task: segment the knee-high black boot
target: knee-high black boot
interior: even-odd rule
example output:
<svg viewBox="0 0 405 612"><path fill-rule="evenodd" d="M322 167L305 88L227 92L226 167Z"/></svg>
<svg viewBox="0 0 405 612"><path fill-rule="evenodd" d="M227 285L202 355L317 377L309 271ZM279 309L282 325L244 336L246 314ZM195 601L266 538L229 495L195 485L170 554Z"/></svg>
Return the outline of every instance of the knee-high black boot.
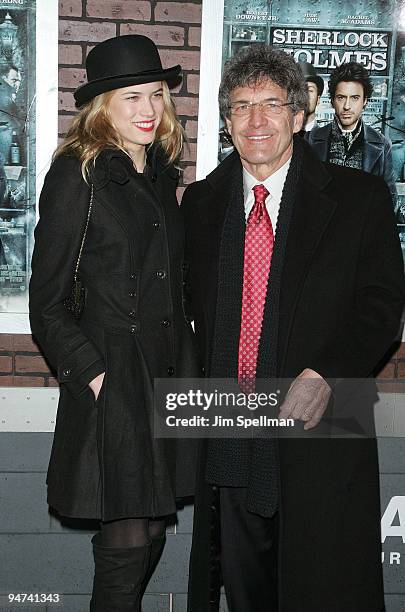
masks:
<svg viewBox="0 0 405 612"><path fill-rule="evenodd" d="M142 586L142 596L145 591L150 580L157 566L163 551L166 541L166 535L164 534L151 540L151 551L149 563L145 577Z"/></svg>
<svg viewBox="0 0 405 612"><path fill-rule="evenodd" d="M92 538L95 564L95 572L92 597L90 607L90 612L136 612L140 611L143 581L148 570L151 553L151 544L139 547L125 548L114 548L99 546L99 534Z"/></svg>

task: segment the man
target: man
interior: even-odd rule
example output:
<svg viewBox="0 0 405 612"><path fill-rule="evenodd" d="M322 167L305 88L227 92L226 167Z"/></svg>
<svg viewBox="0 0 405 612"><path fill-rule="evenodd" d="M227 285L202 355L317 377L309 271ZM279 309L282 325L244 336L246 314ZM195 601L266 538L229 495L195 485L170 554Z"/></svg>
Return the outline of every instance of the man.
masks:
<svg viewBox="0 0 405 612"><path fill-rule="evenodd" d="M307 84L308 98L308 106L303 129L308 133L314 128L318 128L319 127L316 120L316 109L319 104L324 88L324 81L316 72L312 64L300 60L299 66Z"/></svg>
<svg viewBox="0 0 405 612"><path fill-rule="evenodd" d="M375 440L312 439L308 435L312 429L316 432L330 398L329 379L369 376L397 336L404 296L402 260L389 192L382 180L351 169L321 163L299 135L307 102L306 83L291 56L267 46L253 45L227 62L219 93L220 110L236 149L207 178L186 188L182 207L186 224L186 257L189 268L188 285L199 348L208 377L238 379L241 385L276 376L295 379L280 410L281 417L291 416L304 427L302 439L258 440L209 440L201 449L200 488L197 492L190 580L189 612L217 610L216 550L212 535L220 531L220 564L230 612L382 612L384 606L380 556L378 468ZM306 393L306 382L314 389Z"/></svg>
<svg viewBox="0 0 405 612"><path fill-rule="evenodd" d="M392 159L391 142L384 136L362 121L363 111L372 94L373 88L368 72L360 63L352 62L340 65L332 72L329 85L329 92L332 105L335 111L335 117L333 122L310 134L309 141L322 161L328 161L334 164L360 169L385 179L391 193L395 205L397 197Z"/></svg>
<svg viewBox="0 0 405 612"><path fill-rule="evenodd" d="M14 139L19 137L23 126L23 122L20 110L16 102L16 96L21 84L21 74L17 67L13 65L5 65L0 68L0 152L3 161L7 164L12 162L10 150Z"/></svg>

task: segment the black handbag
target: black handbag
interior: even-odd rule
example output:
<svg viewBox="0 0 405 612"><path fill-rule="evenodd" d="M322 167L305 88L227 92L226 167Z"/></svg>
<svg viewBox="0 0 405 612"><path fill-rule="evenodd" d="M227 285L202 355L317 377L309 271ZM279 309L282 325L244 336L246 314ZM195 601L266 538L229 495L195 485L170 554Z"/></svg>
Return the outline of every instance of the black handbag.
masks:
<svg viewBox="0 0 405 612"><path fill-rule="evenodd" d="M92 183L88 212L85 226L77 259L74 273L72 286L69 295L65 298L64 303L66 308L76 320L79 320L82 314L85 305L86 297L86 290L78 274L80 262L84 246L90 219L93 202L94 187Z"/></svg>

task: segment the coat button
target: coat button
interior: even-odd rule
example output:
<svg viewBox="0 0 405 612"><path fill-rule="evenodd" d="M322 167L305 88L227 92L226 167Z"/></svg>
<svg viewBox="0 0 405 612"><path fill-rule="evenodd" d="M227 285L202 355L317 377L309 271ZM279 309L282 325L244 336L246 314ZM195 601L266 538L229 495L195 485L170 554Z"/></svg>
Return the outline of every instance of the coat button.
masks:
<svg viewBox="0 0 405 612"><path fill-rule="evenodd" d="M71 372L71 369L67 369L69 368L65 369L64 369L62 373L64 377L66 377L70 376Z"/></svg>
<svg viewBox="0 0 405 612"><path fill-rule="evenodd" d="M169 376L173 376L174 372L174 367L170 366L169 368L168 366L167 373Z"/></svg>
<svg viewBox="0 0 405 612"><path fill-rule="evenodd" d="M132 309L129 313L129 316L133 318L136 316L136 312L133 310Z"/></svg>
<svg viewBox="0 0 405 612"><path fill-rule="evenodd" d="M166 328L170 326L171 325L171 321L167 319L163 319L165 320L162 320L161 325Z"/></svg>
<svg viewBox="0 0 405 612"><path fill-rule="evenodd" d="M137 275L136 273L132 273L130 276L131 281L132 280L136 279Z"/></svg>
<svg viewBox="0 0 405 612"><path fill-rule="evenodd" d="M153 221L153 226L155 229L159 229L160 227L160 223L159 221L155 221L154 223Z"/></svg>
<svg viewBox="0 0 405 612"><path fill-rule="evenodd" d="M133 335L134 334L138 331L138 326L135 324L130 327L130 331Z"/></svg>
<svg viewBox="0 0 405 612"><path fill-rule="evenodd" d="M157 176L158 175L154 174L150 177L152 178L150 179L152 183L156 182L157 178Z"/></svg>
<svg viewBox="0 0 405 612"><path fill-rule="evenodd" d="M130 291L129 293L129 297L136 297L136 292L134 291Z"/></svg>
<svg viewBox="0 0 405 612"><path fill-rule="evenodd" d="M156 276L160 279L164 279L166 276L166 271L164 270L159 270L156 272Z"/></svg>

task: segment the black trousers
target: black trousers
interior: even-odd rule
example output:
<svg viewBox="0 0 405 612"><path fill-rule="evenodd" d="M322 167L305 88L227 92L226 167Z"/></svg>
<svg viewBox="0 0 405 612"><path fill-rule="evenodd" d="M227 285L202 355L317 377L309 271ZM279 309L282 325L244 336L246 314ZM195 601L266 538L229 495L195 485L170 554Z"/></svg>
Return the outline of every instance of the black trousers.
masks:
<svg viewBox="0 0 405 612"><path fill-rule="evenodd" d="M223 579L229 612L278 612L277 593L278 520L278 512L273 518L265 518L247 511L245 507L246 488L220 487L221 565Z"/></svg>

